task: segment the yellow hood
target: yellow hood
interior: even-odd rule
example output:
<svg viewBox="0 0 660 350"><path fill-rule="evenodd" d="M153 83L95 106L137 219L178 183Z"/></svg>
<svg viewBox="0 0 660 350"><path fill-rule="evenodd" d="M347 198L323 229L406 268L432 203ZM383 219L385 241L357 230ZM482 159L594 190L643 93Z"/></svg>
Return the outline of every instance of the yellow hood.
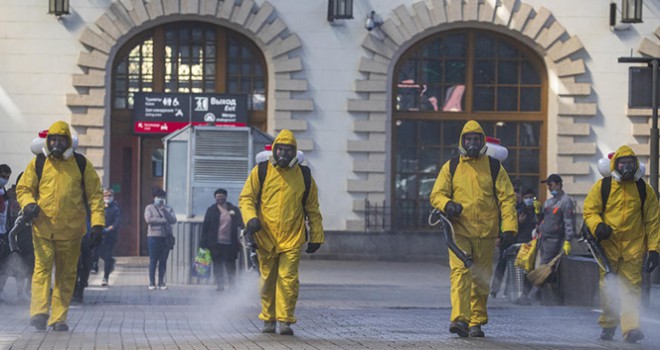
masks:
<svg viewBox="0 0 660 350"><path fill-rule="evenodd" d="M276 144L281 144L292 145L294 146L296 151L297 151L297 142L294 135L291 131L287 129L283 129L278 135L274 141L272 145L274 150Z"/></svg>
<svg viewBox="0 0 660 350"><path fill-rule="evenodd" d="M66 122L62 121L57 121L50 126L48 130L48 135L61 135L66 136L66 137L68 141L68 146L71 147L72 145L72 139L69 125Z"/></svg>
<svg viewBox="0 0 660 350"><path fill-rule="evenodd" d="M630 156L637 157L636 156L634 152L629 146L625 145L623 145L618 148L613 156L610 161L610 171L615 171L616 169L616 163L617 159L624 157ZM636 158L637 166L638 170L639 168L639 160Z"/></svg>
<svg viewBox="0 0 660 350"><path fill-rule="evenodd" d="M479 154L484 154L486 149L485 134L482 128L478 122L474 120L469 120L464 126L462 130L460 135L458 148L461 154L463 155L467 154L467 150L463 149L463 136L468 133L477 133L481 134L483 144Z"/></svg>

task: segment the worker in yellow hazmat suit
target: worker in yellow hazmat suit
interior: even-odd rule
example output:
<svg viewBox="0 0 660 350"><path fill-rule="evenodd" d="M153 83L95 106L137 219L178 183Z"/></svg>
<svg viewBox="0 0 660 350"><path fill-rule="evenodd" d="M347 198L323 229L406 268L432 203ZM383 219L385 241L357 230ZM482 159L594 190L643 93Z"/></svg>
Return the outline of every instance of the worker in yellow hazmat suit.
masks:
<svg viewBox="0 0 660 350"><path fill-rule="evenodd" d="M29 163L17 186L17 199L26 217L32 220L35 260L30 311L30 324L39 330L44 330L48 324L56 331L68 331L66 320L76 278L77 265L81 247L81 241L87 230L87 208L89 208L89 218L92 227L91 240L98 243L101 238L105 221L104 205L100 180L91 162L82 156L73 152L73 143L69 126L66 122L57 121L49 129L43 156L39 155ZM55 283L50 297L51 276L53 265L55 265ZM53 310L49 316L49 307Z"/></svg>
<svg viewBox="0 0 660 350"><path fill-rule="evenodd" d="M450 251L450 268L452 313L449 331L463 337L484 337L481 325L488 323L487 304L492 268L493 254L500 229L503 233L501 244L507 246L513 243L517 230L516 196L508 175L500 163L486 155L485 134L478 122L471 120L465 124L460 136L459 147L460 156L453 174L449 160L443 165L434 185L430 198L432 207L442 210L451 221L454 228L456 245L472 257L474 264L471 269L466 268L461 260ZM494 184L491 172L492 168L497 174Z"/></svg>
<svg viewBox="0 0 660 350"><path fill-rule="evenodd" d="M611 292L614 288L606 288L609 281L602 270L600 275L601 298L603 312L598 321L602 328L601 339L612 340L619 321L625 342L634 343L643 339L644 335L640 328L640 317L639 313L642 278L642 268L650 273L658 264L658 252L660 248L660 214L658 200L652 187L641 178L644 174L639 169L639 161L630 147L624 145L618 148L610 162L611 177L599 180L591 189L584 202L584 221L603 249L617 279L619 297L621 304L621 316L616 312L615 299ZM609 189L607 197L602 191L604 182ZM642 266L644 257L648 253L646 266ZM646 194L642 204L642 193Z"/></svg>
<svg viewBox="0 0 660 350"><path fill-rule="evenodd" d="M252 170L239 197L239 206L248 231L254 232L261 276L261 298L262 310L258 318L264 321L263 333L274 333L276 329L276 321L279 321L280 334L293 335L291 324L296 322L294 312L297 301L299 288L298 271L301 249L307 238L305 220L307 215L310 229L306 253L315 253L324 241L321 212L319 208L317 187L307 168L297 165L297 142L292 132L285 129L280 132L273 144L273 152L268 161L259 165ZM265 177L260 180L259 167L265 171ZM309 181L309 189L304 183Z"/></svg>

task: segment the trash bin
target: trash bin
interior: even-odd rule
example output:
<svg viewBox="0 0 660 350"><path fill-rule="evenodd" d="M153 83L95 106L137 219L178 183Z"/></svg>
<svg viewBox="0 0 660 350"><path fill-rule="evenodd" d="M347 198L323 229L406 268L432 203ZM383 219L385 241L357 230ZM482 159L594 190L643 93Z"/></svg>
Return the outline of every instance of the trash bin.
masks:
<svg viewBox="0 0 660 350"><path fill-rule="evenodd" d="M507 281L506 292L510 301L515 302L524 295L526 280L526 271L519 267L515 266L516 257L522 244L518 243L511 246L505 251L507 262Z"/></svg>

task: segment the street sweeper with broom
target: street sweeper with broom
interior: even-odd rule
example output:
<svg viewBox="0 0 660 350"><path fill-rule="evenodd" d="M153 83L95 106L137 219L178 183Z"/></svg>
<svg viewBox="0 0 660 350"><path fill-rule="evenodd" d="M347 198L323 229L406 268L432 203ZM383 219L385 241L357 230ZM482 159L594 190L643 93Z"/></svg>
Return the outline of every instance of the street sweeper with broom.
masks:
<svg viewBox="0 0 660 350"><path fill-rule="evenodd" d="M644 339L644 334L640 328L640 315L642 271L650 272L658 266L659 261L658 252L660 248L660 216L658 200L652 187L642 180L644 174L640 168L640 163L631 148L626 145L619 147L610 161L611 175L596 182L585 199L584 206L584 220L590 231L600 243L613 271L618 277L615 281L617 285L612 287L607 284L613 279L605 279L605 270L600 272L601 301L603 312L599 319L599 324L602 328L601 339L612 340L619 324L625 342L634 343ZM646 263L642 263L646 254ZM618 298L612 292L616 290ZM620 314L616 311L620 306Z"/></svg>
<svg viewBox="0 0 660 350"><path fill-rule="evenodd" d="M462 261L453 251L449 254L452 308L449 331L463 337L485 337L481 326L488 322L487 303L489 292L489 284L492 274L493 253L500 229L503 235L501 244L509 245L513 242L518 229L515 194L509 176L498 160L486 155L487 148L484 131L477 121L470 120L464 126L458 141L460 157L449 160L442 167L434 185L430 198L431 205L444 213L453 226L455 245L471 258L472 264Z"/></svg>
<svg viewBox="0 0 660 350"><path fill-rule="evenodd" d="M557 273L557 267L562 255L569 255L571 247L570 240L576 236L575 211L575 200L563 190L563 180L559 174L550 174L547 179L540 182L547 185L550 196L544 203L541 213L541 220L537 229L539 235L538 248L540 255L540 270L530 272L528 279L537 287L530 292L530 297L535 299L537 292L541 291L541 303L551 305L559 303L559 293Z"/></svg>

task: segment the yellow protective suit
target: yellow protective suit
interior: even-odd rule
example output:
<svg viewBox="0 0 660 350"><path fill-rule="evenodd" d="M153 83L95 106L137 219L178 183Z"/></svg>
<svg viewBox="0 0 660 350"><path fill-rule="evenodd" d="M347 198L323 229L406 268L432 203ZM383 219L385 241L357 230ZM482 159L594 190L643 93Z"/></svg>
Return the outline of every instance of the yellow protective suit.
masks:
<svg viewBox="0 0 660 350"><path fill-rule="evenodd" d="M262 224L262 229L254 235L257 244L261 277L261 293L262 311L259 318L265 321L276 321L295 323L294 311L298 296L298 268L302 246L306 240L305 210L307 213L310 227L309 242L316 243L324 243L324 236L316 183L312 180L304 211L302 201L305 188L302 172L298 165L284 168L278 167L269 162L267 172L263 184L259 180L258 167L254 167L249 176L239 197L239 205L245 224L256 216ZM273 150L276 144L286 144L298 147L293 133L285 129L280 132L273 144ZM261 199L259 203L257 198L261 190Z"/></svg>
<svg viewBox="0 0 660 350"><path fill-rule="evenodd" d="M614 177L611 182L611 188L604 212L602 206L601 179L594 185L585 199L583 212L584 220L593 235L598 225L603 222L612 228L612 235L609 239L599 242L618 277L621 306L621 313L620 324L622 333L624 337L629 331L640 327L639 310L642 277L641 272L644 255L650 250L659 251L660 247L660 215L658 201L651 186L646 184L646 197L643 216L640 195L634 180L617 181ZM603 312L598 320L602 328L615 328L620 321L614 305L616 302L608 291L603 271L601 271L600 285ZM631 148L625 145L618 148L610 162L610 170L614 172L617 158L635 155Z"/></svg>
<svg viewBox="0 0 660 350"><path fill-rule="evenodd" d="M31 203L36 203L40 208L40 213L33 221L33 239L35 254L35 267L32 282L32 293L30 311L31 316L49 313L49 304L53 307L48 324L52 325L57 322L65 322L74 287L81 240L87 231L86 212L81 183L83 177L73 154L67 159L47 156L44 164L41 181L37 177L35 164L36 158L29 163L17 186L17 200L22 208ZM91 226L105 226L105 213L100 180L92 164L87 160L84 174L87 203L91 212ZM47 132L51 135L65 135L69 140L69 146L73 145L68 123L60 121L53 124ZM54 289L53 287L52 302L49 298L53 263L56 268Z"/></svg>
<svg viewBox="0 0 660 350"><path fill-rule="evenodd" d="M443 165L434 185L430 198L432 207L444 210L446 202L453 201L463 206L463 210L459 217L451 219L454 228L456 245L473 257L474 264L471 270L464 267L463 263L450 251L450 268L452 312L451 322L460 321L468 322L469 326L482 325L488 323L487 302L492 271L492 259L496 241L501 227L502 232L508 231L517 232L516 196L507 172L501 166L496 180L494 193L489 161L485 154L475 158L461 156L453 178L450 172L449 160ZM459 145L465 133L476 132L485 136L482 128L477 122L471 120L466 123L461 133Z"/></svg>

